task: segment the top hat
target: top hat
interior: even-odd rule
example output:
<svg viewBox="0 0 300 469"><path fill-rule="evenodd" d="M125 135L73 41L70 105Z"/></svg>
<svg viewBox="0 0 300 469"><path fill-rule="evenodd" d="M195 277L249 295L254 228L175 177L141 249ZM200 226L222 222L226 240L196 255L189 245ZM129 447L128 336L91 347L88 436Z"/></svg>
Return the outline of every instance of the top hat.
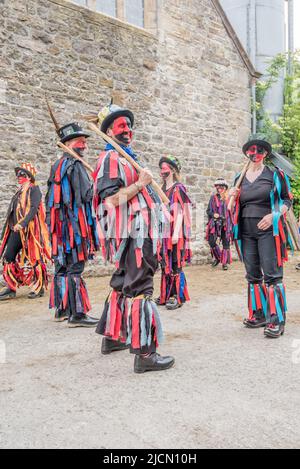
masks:
<svg viewBox="0 0 300 469"><path fill-rule="evenodd" d="M90 137L90 134L89 134L83 130L81 126L76 122L74 123L69 123L58 129L58 134L62 143L64 143L70 140L80 137L86 137L86 138Z"/></svg>
<svg viewBox="0 0 300 469"><path fill-rule="evenodd" d="M121 107L112 103L103 108L98 114L98 121L101 131L105 133L109 127L113 122L113 121L119 117L126 117L130 118L131 123L132 128L134 124L134 117L133 113L129 110Z"/></svg>

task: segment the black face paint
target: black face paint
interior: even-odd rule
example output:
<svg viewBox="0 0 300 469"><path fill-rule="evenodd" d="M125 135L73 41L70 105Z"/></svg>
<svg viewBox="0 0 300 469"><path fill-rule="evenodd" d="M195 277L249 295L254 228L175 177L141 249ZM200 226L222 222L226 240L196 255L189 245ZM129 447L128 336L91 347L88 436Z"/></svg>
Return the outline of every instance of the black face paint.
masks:
<svg viewBox="0 0 300 469"><path fill-rule="evenodd" d="M84 149L80 148L78 148L74 147L73 149L82 159L84 156Z"/></svg>
<svg viewBox="0 0 300 469"><path fill-rule="evenodd" d="M163 180L165 180L170 176L171 172L161 172L161 176Z"/></svg>

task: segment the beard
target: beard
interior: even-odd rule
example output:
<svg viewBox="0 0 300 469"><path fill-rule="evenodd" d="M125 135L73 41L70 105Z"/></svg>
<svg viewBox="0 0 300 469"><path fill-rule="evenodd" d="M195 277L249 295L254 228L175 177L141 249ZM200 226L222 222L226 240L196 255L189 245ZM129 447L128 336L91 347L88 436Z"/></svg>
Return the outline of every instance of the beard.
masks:
<svg viewBox="0 0 300 469"><path fill-rule="evenodd" d="M77 147L73 148L73 150L77 153L79 157L83 158L84 156L84 149L80 148L75 148Z"/></svg>
<svg viewBox="0 0 300 469"><path fill-rule="evenodd" d="M131 143L132 137L126 133L120 133L122 134L115 135L115 139L119 141L121 144L128 145Z"/></svg>

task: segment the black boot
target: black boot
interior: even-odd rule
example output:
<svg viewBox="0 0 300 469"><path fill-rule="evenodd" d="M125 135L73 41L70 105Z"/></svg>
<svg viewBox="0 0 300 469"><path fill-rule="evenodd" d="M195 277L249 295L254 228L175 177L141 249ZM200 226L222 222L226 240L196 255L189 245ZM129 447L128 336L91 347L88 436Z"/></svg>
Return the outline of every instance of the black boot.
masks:
<svg viewBox="0 0 300 469"><path fill-rule="evenodd" d="M252 320L248 319L244 319L243 324L248 328L256 329L259 328L264 327L266 326L266 322L265 318L261 317L262 318L255 318L255 316Z"/></svg>
<svg viewBox="0 0 300 469"><path fill-rule="evenodd" d="M2 301L10 299L16 298L16 292L12 290L8 287L1 291L0 294L0 301Z"/></svg>
<svg viewBox="0 0 300 469"><path fill-rule="evenodd" d="M166 304L165 303L161 303L160 301L160 297L156 298L155 297L154 301L158 306L162 306Z"/></svg>
<svg viewBox="0 0 300 469"><path fill-rule="evenodd" d="M124 350L128 349L130 346L125 343L124 343L110 339L106 337L103 337L101 347L101 352L103 355L107 355L112 353L112 352Z"/></svg>
<svg viewBox="0 0 300 469"><path fill-rule="evenodd" d="M143 373L149 371L160 371L165 370L170 368L174 365L175 361L174 357L169 356L163 357L158 354L156 352L146 357L139 355L135 355L134 366L134 373Z"/></svg>
<svg viewBox="0 0 300 469"><path fill-rule="evenodd" d="M95 318L93 318L87 315L80 315L82 316L76 315L72 315L69 319L68 326L71 328L80 327L84 327L89 328L96 327L98 324L99 320Z"/></svg>
<svg viewBox="0 0 300 469"><path fill-rule="evenodd" d="M266 337L271 338L277 338L281 337L284 333L285 332L284 325L285 324L268 324L265 328L264 333Z"/></svg>
<svg viewBox="0 0 300 469"><path fill-rule="evenodd" d="M45 291L43 287L38 293L32 292L29 293L27 297L29 299L35 299L41 297L43 297L45 293Z"/></svg>
<svg viewBox="0 0 300 469"><path fill-rule="evenodd" d="M217 267L220 263L220 260L217 260L217 259L213 261L211 265L212 265L213 268Z"/></svg>
<svg viewBox="0 0 300 469"><path fill-rule="evenodd" d="M227 264L224 264L222 267L224 271L228 271L229 268Z"/></svg>
<svg viewBox="0 0 300 469"><path fill-rule="evenodd" d="M166 308L169 310L174 310L179 308L183 306L183 304L178 302L178 300L176 296L175 296L166 301Z"/></svg>

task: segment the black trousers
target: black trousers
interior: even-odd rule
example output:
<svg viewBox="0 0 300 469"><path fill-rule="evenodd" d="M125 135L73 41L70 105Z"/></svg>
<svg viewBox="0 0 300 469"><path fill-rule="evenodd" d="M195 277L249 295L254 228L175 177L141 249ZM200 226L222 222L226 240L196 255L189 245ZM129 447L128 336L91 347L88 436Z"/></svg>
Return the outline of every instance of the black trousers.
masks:
<svg viewBox="0 0 300 469"><path fill-rule="evenodd" d="M19 232L17 232L11 231L8 239L3 259L5 262L10 263L15 262L16 258L18 254L22 248L22 244L21 239Z"/></svg>
<svg viewBox="0 0 300 469"><path fill-rule="evenodd" d="M133 239L129 238L127 242L127 245L120 260L119 268L113 275L111 279L110 285L115 291L122 292L125 296L133 298L140 295L151 296L153 295L154 287L153 278L158 266L157 258L153 253L153 245L151 239L147 238L144 240L142 264L140 268L137 267Z"/></svg>
<svg viewBox="0 0 300 469"><path fill-rule="evenodd" d="M259 230L257 226L261 218L243 218L241 228L243 250L244 262L247 274L246 277L249 283L260 283L265 282L267 286L282 283L283 277L283 267L278 267L275 242L273 235L273 227L271 227L266 231Z"/></svg>

